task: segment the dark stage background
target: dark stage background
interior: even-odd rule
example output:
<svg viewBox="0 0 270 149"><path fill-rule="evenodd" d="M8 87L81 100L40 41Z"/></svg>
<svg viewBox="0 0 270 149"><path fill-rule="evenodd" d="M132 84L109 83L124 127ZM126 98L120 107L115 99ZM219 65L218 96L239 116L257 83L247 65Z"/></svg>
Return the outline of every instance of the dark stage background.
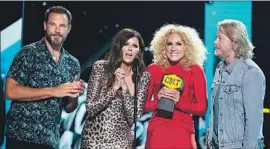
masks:
<svg viewBox="0 0 270 149"><path fill-rule="evenodd" d="M91 55L101 49L116 33L118 31L124 28L132 28L140 32L144 39L146 47L148 46L154 32L165 23L178 23L188 25L194 27L199 31L202 38L204 34L204 2L158 2L82 2L48 2L45 8L41 2L25 2L24 29L24 37L23 44L31 43L42 37L43 33L43 29L42 22L44 18L44 13L47 8L54 5L63 5L71 11L73 16L72 29L67 40L64 45L68 50L72 54L79 60L83 66L91 56ZM87 80L89 76L89 69L85 70L81 76L85 80ZM190 14L185 14L191 8L197 11L196 13ZM150 63L151 58L146 57L147 63ZM103 56L97 58L103 58Z"/></svg>

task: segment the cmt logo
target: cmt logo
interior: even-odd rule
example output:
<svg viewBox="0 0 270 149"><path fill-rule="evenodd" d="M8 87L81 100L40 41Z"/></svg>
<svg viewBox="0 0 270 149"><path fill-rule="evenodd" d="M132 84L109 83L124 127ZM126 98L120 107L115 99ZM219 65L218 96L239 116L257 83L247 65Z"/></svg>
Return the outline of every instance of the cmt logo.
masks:
<svg viewBox="0 0 270 149"><path fill-rule="evenodd" d="M164 74L162 81L162 85L163 85L169 88L174 89L182 90L184 86L184 80L179 76L175 74L166 74L165 76Z"/></svg>

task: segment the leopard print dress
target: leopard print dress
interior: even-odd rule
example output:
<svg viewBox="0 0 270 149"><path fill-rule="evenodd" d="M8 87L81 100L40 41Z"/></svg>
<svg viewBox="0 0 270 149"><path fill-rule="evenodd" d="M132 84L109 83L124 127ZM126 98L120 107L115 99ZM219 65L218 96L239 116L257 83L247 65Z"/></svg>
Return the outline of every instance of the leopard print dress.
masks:
<svg viewBox="0 0 270 149"><path fill-rule="evenodd" d="M131 128L133 124L134 115L134 98L128 93L125 94L119 91L115 92L112 88L106 88L104 84L105 84L106 76L104 72L104 65L107 61L102 60L94 63L88 84L88 88L86 104L86 108L88 113L88 117L86 121L83 129L82 136L81 149L131 149L133 146L133 134ZM137 119L142 113L144 104L147 94L150 75L146 70L140 79L138 83L137 96L137 105L138 109L137 114Z"/></svg>

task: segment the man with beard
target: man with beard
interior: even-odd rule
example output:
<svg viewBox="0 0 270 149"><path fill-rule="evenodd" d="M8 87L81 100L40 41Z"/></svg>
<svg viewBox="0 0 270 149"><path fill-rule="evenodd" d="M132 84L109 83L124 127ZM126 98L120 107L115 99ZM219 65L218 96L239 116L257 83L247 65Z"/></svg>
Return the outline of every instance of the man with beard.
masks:
<svg viewBox="0 0 270 149"><path fill-rule="evenodd" d="M39 41L25 46L22 49L16 56L8 73L6 84L6 96L12 100L11 107L7 115L6 135L7 139L6 145L7 149L49 149L58 148L59 140L60 136L59 132L62 107L68 112L72 112L77 107L78 103L77 98L83 93L85 88L83 80L77 81L80 74L80 66L79 61L65 50L62 45L71 29L71 22L72 18L71 14L66 8L59 6L55 6L48 9L45 14L44 27L45 37Z"/></svg>

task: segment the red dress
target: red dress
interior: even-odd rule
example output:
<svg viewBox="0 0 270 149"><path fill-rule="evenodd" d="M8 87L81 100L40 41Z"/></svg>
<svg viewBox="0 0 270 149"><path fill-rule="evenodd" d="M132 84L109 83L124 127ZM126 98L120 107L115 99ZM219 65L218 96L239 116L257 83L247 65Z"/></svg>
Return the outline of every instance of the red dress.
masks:
<svg viewBox="0 0 270 149"><path fill-rule="evenodd" d="M156 64L152 64L147 68L151 75L147 99L145 105L144 112L154 111L153 115L150 120L147 132L146 148L159 149L186 148L184 149L192 148L191 141L191 134L194 133L194 125L191 114L196 115L202 116L205 114L207 107L207 93L206 80L205 75L203 70L200 66L196 65L191 66L190 70L186 70L179 64L174 65L164 70L160 65ZM181 93L179 101L175 106L172 119L161 118L156 116L156 112L155 110L158 103L158 93L160 89L161 83L160 84L163 75L168 73L173 73L178 75L182 77L185 81L184 87Z"/></svg>

